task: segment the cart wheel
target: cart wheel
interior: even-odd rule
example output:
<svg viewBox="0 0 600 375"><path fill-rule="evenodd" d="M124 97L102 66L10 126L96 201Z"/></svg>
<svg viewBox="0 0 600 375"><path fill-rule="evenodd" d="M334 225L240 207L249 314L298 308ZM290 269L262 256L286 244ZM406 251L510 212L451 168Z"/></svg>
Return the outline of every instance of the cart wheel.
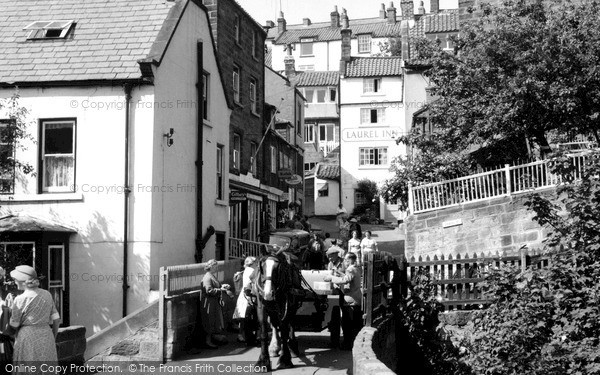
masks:
<svg viewBox="0 0 600 375"><path fill-rule="evenodd" d="M341 320L340 307L335 305L332 309L331 319L329 323L330 338L331 346L334 347L338 347L340 340L340 322Z"/></svg>

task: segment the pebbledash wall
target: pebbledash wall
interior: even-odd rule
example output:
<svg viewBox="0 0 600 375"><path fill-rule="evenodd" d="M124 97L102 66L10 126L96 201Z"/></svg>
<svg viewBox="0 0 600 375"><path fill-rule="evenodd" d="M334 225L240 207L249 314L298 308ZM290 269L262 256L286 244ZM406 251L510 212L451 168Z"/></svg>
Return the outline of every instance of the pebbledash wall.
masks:
<svg viewBox="0 0 600 375"><path fill-rule="evenodd" d="M522 195L515 197L506 197L428 212L408 216L405 226L406 241L405 246L405 252L408 259L412 257L442 255L460 256L485 253L513 254L518 252L521 246L526 245L530 248L540 248L547 233L538 223L532 220L534 215L533 211L528 211L524 203L526 196Z"/></svg>

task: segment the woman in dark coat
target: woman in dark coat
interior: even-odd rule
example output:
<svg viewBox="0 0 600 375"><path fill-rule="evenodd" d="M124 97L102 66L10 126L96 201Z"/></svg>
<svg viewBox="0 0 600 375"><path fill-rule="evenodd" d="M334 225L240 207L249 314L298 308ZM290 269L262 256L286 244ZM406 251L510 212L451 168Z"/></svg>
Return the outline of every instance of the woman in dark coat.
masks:
<svg viewBox="0 0 600 375"><path fill-rule="evenodd" d="M218 335L222 333L224 329L223 313L221 303L222 294L226 294L230 297L234 296L228 285L221 285L216 276L218 269L218 264L213 258L205 264L205 274L202 281L201 312L201 318L202 326L206 335L205 341L205 345L210 348L215 348L217 347L213 341L213 335Z"/></svg>

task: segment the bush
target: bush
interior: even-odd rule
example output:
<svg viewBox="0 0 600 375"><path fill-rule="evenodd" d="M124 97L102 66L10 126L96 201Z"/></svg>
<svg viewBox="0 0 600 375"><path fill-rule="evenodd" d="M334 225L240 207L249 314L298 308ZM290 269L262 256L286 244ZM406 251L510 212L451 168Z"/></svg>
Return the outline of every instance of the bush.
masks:
<svg viewBox="0 0 600 375"><path fill-rule="evenodd" d="M559 155L551 162L553 171L572 183L558 187L554 199L550 200L539 195L532 195L526 204L536 213L535 220L549 228L551 233L545 243L549 249L560 245L563 250L553 255L549 267L542 269L529 269L524 272L508 267L496 270L487 277L485 284L494 301L475 323L473 337L465 343L469 351L465 359L472 367L474 373L495 375L508 374L556 375L563 374L600 374L600 217L600 153L594 152L589 155L581 181L574 181L571 161Z"/></svg>

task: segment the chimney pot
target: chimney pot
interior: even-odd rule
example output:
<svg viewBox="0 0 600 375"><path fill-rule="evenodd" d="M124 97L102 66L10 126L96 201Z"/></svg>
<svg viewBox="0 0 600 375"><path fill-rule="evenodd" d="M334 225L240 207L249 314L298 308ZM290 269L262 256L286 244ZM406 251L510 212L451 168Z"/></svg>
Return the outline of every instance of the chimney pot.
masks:
<svg viewBox="0 0 600 375"><path fill-rule="evenodd" d="M430 13L438 13L439 11L439 0L430 0Z"/></svg>
<svg viewBox="0 0 600 375"><path fill-rule="evenodd" d="M282 11L280 11L279 16L278 20L277 18L278 26L278 33L280 34L286 31L286 26L287 24Z"/></svg>
<svg viewBox="0 0 600 375"><path fill-rule="evenodd" d="M331 21L331 26L332 28L336 28L340 27L340 13L339 15L337 6L334 6L334 11L330 13Z"/></svg>
<svg viewBox="0 0 600 375"><path fill-rule="evenodd" d="M308 18L303 18L303 25L306 26L310 26L311 24L311 20Z"/></svg>
<svg viewBox="0 0 600 375"><path fill-rule="evenodd" d="M420 3L417 13L420 15L424 15L426 13L423 0L421 0Z"/></svg>
<svg viewBox="0 0 600 375"><path fill-rule="evenodd" d="M379 12L379 18L382 19L386 19L387 17L386 13L385 4L383 3L381 3L381 8Z"/></svg>
<svg viewBox="0 0 600 375"><path fill-rule="evenodd" d="M387 10L387 15L388 23L391 24L395 24L396 22L396 9L394 6L393 2L390 2L390 4Z"/></svg>
<svg viewBox="0 0 600 375"><path fill-rule="evenodd" d="M271 28L275 27L275 25L273 21L272 20L268 20L267 22L266 20L266 23L265 27L267 28Z"/></svg>

